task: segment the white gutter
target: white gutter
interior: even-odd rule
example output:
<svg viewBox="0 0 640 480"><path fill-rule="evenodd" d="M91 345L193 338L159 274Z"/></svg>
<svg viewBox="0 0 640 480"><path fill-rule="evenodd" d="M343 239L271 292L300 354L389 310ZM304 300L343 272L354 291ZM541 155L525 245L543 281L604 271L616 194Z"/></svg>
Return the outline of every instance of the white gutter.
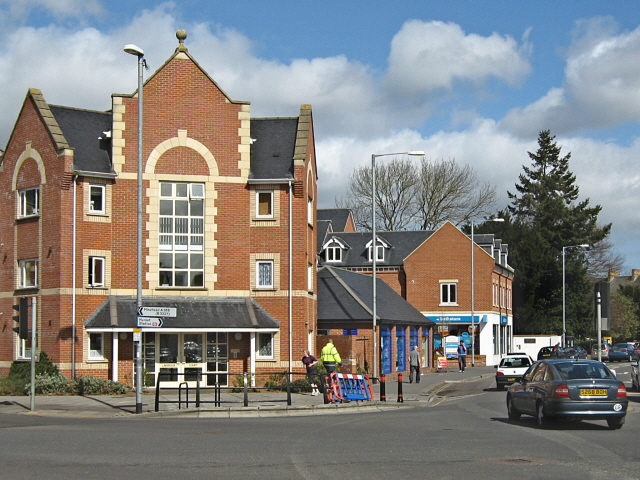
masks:
<svg viewBox="0 0 640 480"><path fill-rule="evenodd" d="M292 322L292 275L293 271L292 260L292 193L293 181L289 180L289 185L289 255L289 283L288 304L289 326L289 367L288 371L292 371Z"/></svg>
<svg viewBox="0 0 640 480"><path fill-rule="evenodd" d="M74 175L73 182L73 210L72 233L72 313L71 311L72 319L72 326L71 339L72 343L71 358L71 375L74 380L76 376L76 363L75 359L76 341L76 330L75 326L76 320L76 240L76 231L77 225L76 218L77 214L76 209L76 197L77 193L76 188L76 181L79 175Z"/></svg>

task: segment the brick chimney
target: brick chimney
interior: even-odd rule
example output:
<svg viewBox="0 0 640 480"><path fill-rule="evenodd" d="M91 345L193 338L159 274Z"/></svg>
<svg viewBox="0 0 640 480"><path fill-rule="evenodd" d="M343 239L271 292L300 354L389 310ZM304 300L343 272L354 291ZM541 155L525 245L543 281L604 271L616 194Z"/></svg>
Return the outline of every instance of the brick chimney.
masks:
<svg viewBox="0 0 640 480"><path fill-rule="evenodd" d="M619 271L616 269L610 269L608 275L608 280L610 283L613 279L618 277L619 275Z"/></svg>

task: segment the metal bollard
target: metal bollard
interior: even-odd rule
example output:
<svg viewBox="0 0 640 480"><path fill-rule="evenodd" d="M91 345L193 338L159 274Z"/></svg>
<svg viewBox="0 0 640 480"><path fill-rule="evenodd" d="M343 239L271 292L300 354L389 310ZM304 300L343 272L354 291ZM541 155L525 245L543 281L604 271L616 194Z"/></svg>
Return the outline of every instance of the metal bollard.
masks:
<svg viewBox="0 0 640 480"><path fill-rule="evenodd" d="M386 402L386 377L383 373L380 378L380 401L382 402Z"/></svg>
<svg viewBox="0 0 640 480"><path fill-rule="evenodd" d="M399 373L398 376L398 395L397 402L400 403L404 403L402 388L402 377L403 379L402 373Z"/></svg>
<svg viewBox="0 0 640 480"><path fill-rule="evenodd" d="M243 383L244 399L243 397L244 402L243 403L244 407L248 407L249 403L248 396L248 379L247 374L245 371L243 374Z"/></svg>

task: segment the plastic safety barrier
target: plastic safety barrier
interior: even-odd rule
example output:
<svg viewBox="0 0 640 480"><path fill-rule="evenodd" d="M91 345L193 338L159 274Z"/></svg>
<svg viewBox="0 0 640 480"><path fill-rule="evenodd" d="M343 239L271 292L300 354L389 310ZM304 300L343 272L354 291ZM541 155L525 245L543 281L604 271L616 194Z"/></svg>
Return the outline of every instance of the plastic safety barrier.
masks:
<svg viewBox="0 0 640 480"><path fill-rule="evenodd" d="M448 371L448 362L446 357L437 357L437 369L438 371L443 370Z"/></svg>
<svg viewBox="0 0 640 480"><path fill-rule="evenodd" d="M372 388L369 383L369 376L362 374L355 374L334 372L330 374L330 382L326 389L327 399L332 403L346 401L373 400L374 397Z"/></svg>

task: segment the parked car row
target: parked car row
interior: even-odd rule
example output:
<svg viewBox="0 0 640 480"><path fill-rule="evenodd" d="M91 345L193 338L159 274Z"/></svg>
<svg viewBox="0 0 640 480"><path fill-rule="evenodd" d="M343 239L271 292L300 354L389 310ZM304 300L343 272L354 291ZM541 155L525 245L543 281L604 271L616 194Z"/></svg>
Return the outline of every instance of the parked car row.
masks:
<svg viewBox="0 0 640 480"><path fill-rule="evenodd" d="M637 361L640 357L640 352L634 343L619 343L614 345L604 344L601 345L601 361ZM566 349L557 345L555 346L544 347L539 350L537 360L560 358L573 359L588 359L588 352L581 346L566 348ZM591 359L598 360L598 347L595 343L592 347Z"/></svg>

